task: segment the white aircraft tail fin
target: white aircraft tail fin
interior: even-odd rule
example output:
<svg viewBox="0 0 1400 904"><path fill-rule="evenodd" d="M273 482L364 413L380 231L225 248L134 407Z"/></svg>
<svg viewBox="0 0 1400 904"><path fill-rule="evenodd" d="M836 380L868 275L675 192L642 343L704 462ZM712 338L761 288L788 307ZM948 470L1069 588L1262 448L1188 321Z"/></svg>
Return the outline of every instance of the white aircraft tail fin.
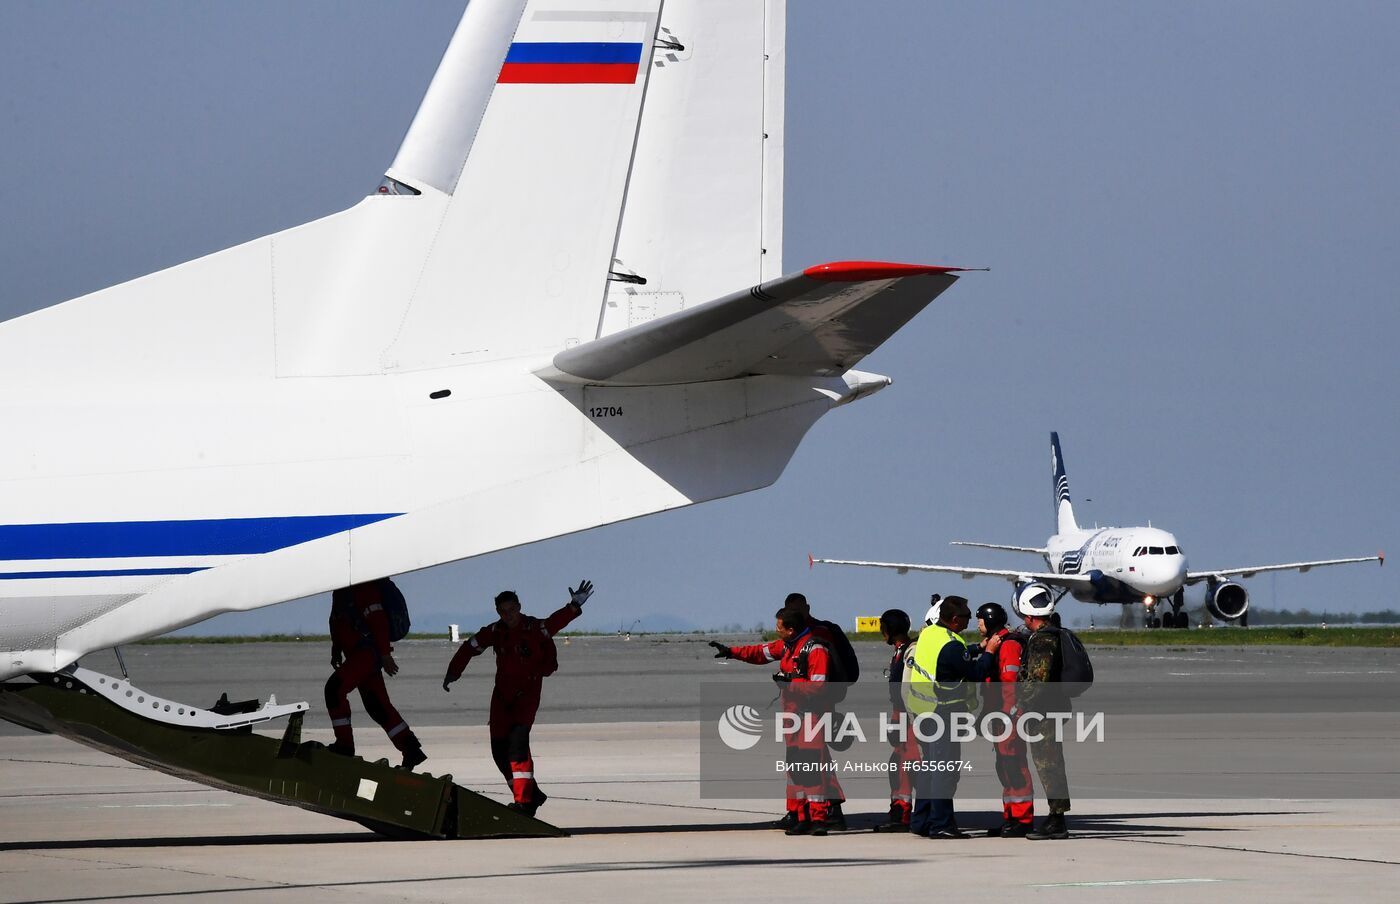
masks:
<svg viewBox="0 0 1400 904"><path fill-rule="evenodd" d="M1061 534L1071 533L1079 530L1074 514L1070 497L1068 480L1057 432L1051 432L1052 448L1052 472L1056 519L1056 533Z"/></svg>
<svg viewBox="0 0 1400 904"><path fill-rule="evenodd" d="M606 336L782 276L785 16L785 0L665 0L605 304L596 335Z"/></svg>
<svg viewBox="0 0 1400 904"><path fill-rule="evenodd" d="M596 333L654 55L661 0L476 0L467 11L388 176L415 189L449 195L397 335L384 355L387 370L412 370L533 353L591 340Z"/></svg>
<svg viewBox="0 0 1400 904"><path fill-rule="evenodd" d="M555 351L596 337L654 54L662 0L472 0L379 191L349 210L9 322L0 333L0 378L57 372L75 380L226 380L371 374L432 368ZM141 350L109 341L115 328L145 340ZM742 193L757 193L757 178Z"/></svg>

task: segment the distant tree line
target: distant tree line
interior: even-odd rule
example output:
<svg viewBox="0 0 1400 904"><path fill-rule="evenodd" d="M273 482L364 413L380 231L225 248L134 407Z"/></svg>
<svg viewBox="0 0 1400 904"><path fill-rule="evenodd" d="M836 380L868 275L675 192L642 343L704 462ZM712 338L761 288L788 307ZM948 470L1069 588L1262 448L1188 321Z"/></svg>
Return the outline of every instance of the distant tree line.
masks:
<svg viewBox="0 0 1400 904"><path fill-rule="evenodd" d="M1389 609L1360 612L1334 612L1304 608L1296 610L1286 609L1279 610L1256 607L1248 609L1248 627L1308 625L1400 625L1400 611ZM1064 618L1067 626L1081 628L1093 626L1106 627L1143 628L1143 611L1137 607L1124 607L1125 611L1119 614L1118 607L1106 607L1099 611L1072 611ZM1232 625L1237 623L1217 621L1203 606L1189 609L1191 627L1203 627L1215 624Z"/></svg>
<svg viewBox="0 0 1400 904"><path fill-rule="evenodd" d="M1305 608L1297 610L1284 609L1276 610L1251 608L1248 613L1251 626L1313 624L1326 623L1330 625L1373 624L1400 624L1400 611L1390 609L1357 613L1334 613L1323 610L1319 612Z"/></svg>

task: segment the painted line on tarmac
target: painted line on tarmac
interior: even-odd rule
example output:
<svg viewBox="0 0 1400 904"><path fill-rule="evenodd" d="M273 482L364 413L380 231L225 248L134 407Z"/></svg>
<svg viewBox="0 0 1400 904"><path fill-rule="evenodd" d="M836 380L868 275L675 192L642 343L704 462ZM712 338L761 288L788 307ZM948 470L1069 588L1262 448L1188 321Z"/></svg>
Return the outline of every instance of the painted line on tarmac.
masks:
<svg viewBox="0 0 1400 904"><path fill-rule="evenodd" d="M711 806L687 804L594 797L551 795L549 799L562 801L610 803L669 809L679 809L742 814L762 818L766 815L766 811L758 810L745 810L728 807ZM506 799L511 797L510 793L495 791L482 791L483 796Z"/></svg>
<svg viewBox="0 0 1400 904"><path fill-rule="evenodd" d="M1165 878L1159 879L1124 880L1037 884L1033 884L1026 886L1033 888L1079 888L1102 887L1144 886L1153 885L1170 885L1223 882L1228 880L1209 878Z"/></svg>
<svg viewBox="0 0 1400 904"><path fill-rule="evenodd" d="M91 763L81 763L69 761L60 761L37 759L4 757L0 758L0 762L69 766L80 768L102 768L147 771L147 767L125 764Z"/></svg>
<svg viewBox="0 0 1400 904"><path fill-rule="evenodd" d="M1282 851L1223 845L1201 844L1141 838L1106 838L1102 840L1130 843L1225 851L1233 853L1242 853L1324 860L1400 866L1400 861L1293 851Z"/></svg>
<svg viewBox="0 0 1400 904"><path fill-rule="evenodd" d="M234 806L228 803L191 803L187 804L108 804L91 807L81 807L75 809L154 809L177 808L226 808Z"/></svg>
<svg viewBox="0 0 1400 904"><path fill-rule="evenodd" d="M221 793L220 789L208 787L198 788L155 788L124 790L86 791L54 791L23 793L10 793L0 794L0 800L10 800L36 798L45 798L126 795L154 795L202 793Z"/></svg>
<svg viewBox="0 0 1400 904"><path fill-rule="evenodd" d="M1396 670L1329 670L1327 671L1309 671L1305 673L1306 675L1351 676L1396 674Z"/></svg>
<svg viewBox="0 0 1400 904"><path fill-rule="evenodd" d="M1233 678L1246 677L1265 677L1268 673L1263 672L1249 671L1247 672L1168 672L1167 675L1171 677Z"/></svg>

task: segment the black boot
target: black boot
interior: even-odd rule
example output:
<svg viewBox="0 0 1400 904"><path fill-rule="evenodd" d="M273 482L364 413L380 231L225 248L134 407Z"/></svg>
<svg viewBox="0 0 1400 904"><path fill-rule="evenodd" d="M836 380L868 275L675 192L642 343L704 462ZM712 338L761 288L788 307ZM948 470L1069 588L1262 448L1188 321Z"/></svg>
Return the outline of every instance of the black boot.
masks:
<svg viewBox="0 0 1400 904"><path fill-rule="evenodd" d="M926 837L933 839L962 840L970 838L971 836L961 831L956 825L954 825L941 829L929 831Z"/></svg>
<svg viewBox="0 0 1400 904"><path fill-rule="evenodd" d="M1006 824L1002 827L1000 837L1007 838L1024 838L1029 834L1033 826L1029 823L1015 822Z"/></svg>
<svg viewBox="0 0 1400 904"><path fill-rule="evenodd" d="M991 828L986 831L986 837L993 838L1007 837L1006 832L1012 828L1016 824L1009 822L1005 822L998 826Z"/></svg>
<svg viewBox="0 0 1400 904"><path fill-rule="evenodd" d="M791 836L812 834L813 828L813 823L809 820L799 820L785 830L785 835Z"/></svg>
<svg viewBox="0 0 1400 904"><path fill-rule="evenodd" d="M799 817L796 811L788 811L784 816L775 823L774 827L780 829L789 829L797 825L799 821Z"/></svg>
<svg viewBox="0 0 1400 904"><path fill-rule="evenodd" d="M827 817L825 821L827 826L833 830L840 831L846 831L847 825L842 808L842 802L835 802L830 805L830 809Z"/></svg>
<svg viewBox="0 0 1400 904"><path fill-rule="evenodd" d="M515 811L532 818L534 817L540 807L548 800L548 796L541 790L536 787L533 796L533 800L528 803L512 802L507 804L507 808Z"/></svg>
<svg viewBox="0 0 1400 904"><path fill-rule="evenodd" d="M353 742L349 743L336 741L326 747L328 751L342 755L351 756L355 756L355 747Z"/></svg>
<svg viewBox="0 0 1400 904"><path fill-rule="evenodd" d="M1056 840L1067 839L1069 835L1064 816L1060 814L1052 814L1043 821L1039 828L1024 835L1029 840Z"/></svg>
<svg viewBox="0 0 1400 904"><path fill-rule="evenodd" d="M906 811L896 804L891 804L886 823L877 824L874 828L875 832L882 833L909 832Z"/></svg>

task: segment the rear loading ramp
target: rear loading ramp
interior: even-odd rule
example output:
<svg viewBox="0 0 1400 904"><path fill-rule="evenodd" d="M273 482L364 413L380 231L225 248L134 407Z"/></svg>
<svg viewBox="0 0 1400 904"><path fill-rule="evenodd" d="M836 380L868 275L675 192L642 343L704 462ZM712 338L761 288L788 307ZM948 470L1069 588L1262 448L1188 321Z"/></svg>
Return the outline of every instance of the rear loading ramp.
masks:
<svg viewBox="0 0 1400 904"><path fill-rule="evenodd" d="M385 759L375 762L336 753L316 741L301 742L302 711L294 712L281 740L252 733L251 723L265 720L250 712L237 728L216 728L183 723L178 716L166 717L162 708L155 719L118 703L100 691L96 676L115 686L119 681L80 668L81 678L71 672L34 676L34 682L0 682L0 717L39 732L56 734L121 758L185 780L357 822L383 835L407 839L565 836L564 831L455 784L450 775L438 776L391 767Z"/></svg>

